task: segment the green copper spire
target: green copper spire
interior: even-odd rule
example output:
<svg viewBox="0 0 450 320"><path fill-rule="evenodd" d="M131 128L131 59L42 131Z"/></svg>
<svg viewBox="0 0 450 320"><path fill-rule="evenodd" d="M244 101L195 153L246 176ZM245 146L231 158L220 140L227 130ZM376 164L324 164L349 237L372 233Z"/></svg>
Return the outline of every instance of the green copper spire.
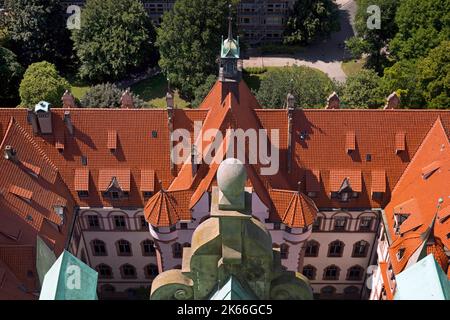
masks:
<svg viewBox="0 0 450 320"><path fill-rule="evenodd" d="M228 38L224 40L222 36L221 58L230 58L239 59L240 55L239 37L237 37L237 40L233 39L232 30L232 21L233 19L231 15L231 4L230 7L230 11L228 19L229 20L228 33Z"/></svg>

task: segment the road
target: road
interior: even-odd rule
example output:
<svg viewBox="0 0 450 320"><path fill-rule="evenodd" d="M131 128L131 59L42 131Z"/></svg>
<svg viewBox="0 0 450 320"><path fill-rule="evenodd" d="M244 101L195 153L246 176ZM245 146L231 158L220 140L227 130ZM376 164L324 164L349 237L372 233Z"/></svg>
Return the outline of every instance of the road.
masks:
<svg viewBox="0 0 450 320"><path fill-rule="evenodd" d="M332 34L329 39L309 45L301 52L291 56L285 55L279 55L252 57L248 59L244 60L244 67L261 67L274 66L279 67L283 66L300 65L316 68L326 73L329 77L344 83L347 77L342 68L342 62L349 57L344 48L344 41L354 35L354 31L353 27L357 6L354 0L337 0L335 1L340 7L340 18L341 30Z"/></svg>

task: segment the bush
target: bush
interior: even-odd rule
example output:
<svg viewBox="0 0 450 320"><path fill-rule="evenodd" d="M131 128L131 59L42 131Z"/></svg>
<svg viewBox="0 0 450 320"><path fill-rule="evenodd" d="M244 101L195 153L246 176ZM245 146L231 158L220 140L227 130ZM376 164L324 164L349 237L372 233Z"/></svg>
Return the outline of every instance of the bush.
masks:
<svg viewBox="0 0 450 320"><path fill-rule="evenodd" d="M244 69L244 72L248 74L263 74L267 72L269 70L265 67L249 67Z"/></svg>
<svg viewBox="0 0 450 320"><path fill-rule="evenodd" d="M17 62L17 58L15 54L11 51L6 48L0 47L0 81L2 85L0 87L0 106L10 106L18 104L19 100L19 85L23 75L24 70L22 66Z"/></svg>
<svg viewBox="0 0 450 320"><path fill-rule="evenodd" d="M257 99L264 108L281 108L285 107L286 95L291 92L295 97L297 102L297 106L304 108L320 108L325 106L327 98L334 90L334 85L327 75L318 70L302 66L294 66L292 67L287 67L271 69L264 75L259 89L257 93Z"/></svg>
<svg viewBox="0 0 450 320"><path fill-rule="evenodd" d="M52 104L53 107L61 107L62 103L61 98L66 89L70 91L70 85L67 80L60 76L55 66L48 62L44 61L42 62L34 63L29 66L25 73L19 89L22 107L32 107L41 101L46 101Z"/></svg>
<svg viewBox="0 0 450 320"><path fill-rule="evenodd" d="M386 94L384 92L381 85L381 79L375 71L363 69L357 74L349 76L342 91L341 101L343 101L343 105L352 108L368 108L372 109L382 107L385 101Z"/></svg>
<svg viewBox="0 0 450 320"><path fill-rule="evenodd" d="M105 83L106 84L101 84L91 87L81 100L81 106L88 108L119 108L121 105L120 101L123 93L115 84ZM133 100L135 108L141 108L146 106L145 102L138 96L132 93Z"/></svg>

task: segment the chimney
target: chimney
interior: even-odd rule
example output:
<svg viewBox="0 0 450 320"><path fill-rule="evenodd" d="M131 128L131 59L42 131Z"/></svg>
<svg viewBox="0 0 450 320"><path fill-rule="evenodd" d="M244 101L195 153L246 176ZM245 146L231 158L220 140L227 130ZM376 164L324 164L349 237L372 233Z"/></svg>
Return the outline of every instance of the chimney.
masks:
<svg viewBox="0 0 450 320"><path fill-rule="evenodd" d="M40 129L41 134L52 134L52 118L51 107L50 103L44 101L40 101L35 107L34 111L37 117Z"/></svg>
<svg viewBox="0 0 450 320"><path fill-rule="evenodd" d="M132 109L134 108L134 104L133 99L131 94L130 89L127 89L122 95L120 102L121 104L121 108L124 109Z"/></svg>
<svg viewBox="0 0 450 320"><path fill-rule="evenodd" d="M37 117L33 110L28 110L27 117L28 124L31 124L32 126L33 131L34 135L37 135L39 132L39 128L37 120Z"/></svg>
<svg viewBox="0 0 450 320"><path fill-rule="evenodd" d="M15 149L12 146L8 145L5 147L4 154L4 158L13 162L17 162L17 153Z"/></svg>
<svg viewBox="0 0 450 320"><path fill-rule="evenodd" d="M71 136L73 136L74 131L73 124L72 124L70 111L65 111L64 114L64 122Z"/></svg>
<svg viewBox="0 0 450 320"><path fill-rule="evenodd" d="M328 97L327 101L327 104L325 109L340 109L340 101L339 97L336 92L334 92Z"/></svg>
<svg viewBox="0 0 450 320"><path fill-rule="evenodd" d="M293 148L292 144L293 124L293 118L295 106L295 98L290 92L287 96L286 104L288 112L288 140L287 161L288 173L291 173L292 169L292 156L293 152L292 148Z"/></svg>
<svg viewBox="0 0 450 320"><path fill-rule="evenodd" d="M69 90L66 90L61 99L63 106L63 108L75 108L76 106L75 102L75 98L73 96L70 92Z"/></svg>
<svg viewBox="0 0 450 320"><path fill-rule="evenodd" d="M395 91L387 98L386 106L385 104L384 110L388 110L397 109L400 107L400 98Z"/></svg>

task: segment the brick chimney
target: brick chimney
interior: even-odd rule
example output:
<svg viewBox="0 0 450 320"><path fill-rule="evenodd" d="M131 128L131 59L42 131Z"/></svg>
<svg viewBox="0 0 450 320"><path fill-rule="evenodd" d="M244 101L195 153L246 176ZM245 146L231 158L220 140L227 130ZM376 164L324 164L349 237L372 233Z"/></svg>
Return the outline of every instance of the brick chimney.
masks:
<svg viewBox="0 0 450 320"><path fill-rule="evenodd" d="M134 104L133 99L131 94L130 89L127 89L122 95L120 102L121 104L121 108L124 109L132 109L134 108Z"/></svg>
<svg viewBox="0 0 450 320"><path fill-rule="evenodd" d="M340 99L336 92L334 92L328 97L327 102L327 104L325 109L340 109Z"/></svg>
<svg viewBox="0 0 450 320"><path fill-rule="evenodd" d="M28 125L29 123L32 127L34 135L37 135L39 132L39 128L38 124L37 117L33 110L28 110L27 115L27 117Z"/></svg>
<svg viewBox="0 0 450 320"><path fill-rule="evenodd" d="M63 108L76 108L75 99L73 95L71 94L69 90L66 90L61 99L62 100Z"/></svg>
<svg viewBox="0 0 450 320"><path fill-rule="evenodd" d="M400 106L400 98L395 91L387 98L386 104L384 108L384 110L398 109Z"/></svg>

